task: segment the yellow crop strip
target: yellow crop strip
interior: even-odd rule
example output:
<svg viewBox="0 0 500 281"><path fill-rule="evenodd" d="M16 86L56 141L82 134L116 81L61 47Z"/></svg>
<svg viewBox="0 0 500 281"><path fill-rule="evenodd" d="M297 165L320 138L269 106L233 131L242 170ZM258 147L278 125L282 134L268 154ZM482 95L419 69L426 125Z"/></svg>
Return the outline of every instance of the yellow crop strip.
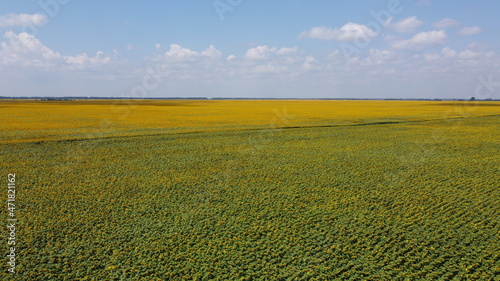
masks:
<svg viewBox="0 0 500 281"><path fill-rule="evenodd" d="M418 120L425 120L500 114L500 102L376 101L301 100L109 100L45 101L0 101L0 121L3 125L0 129L0 143L81 139L186 132L237 129L318 126L360 124L375 122L394 122Z"/></svg>

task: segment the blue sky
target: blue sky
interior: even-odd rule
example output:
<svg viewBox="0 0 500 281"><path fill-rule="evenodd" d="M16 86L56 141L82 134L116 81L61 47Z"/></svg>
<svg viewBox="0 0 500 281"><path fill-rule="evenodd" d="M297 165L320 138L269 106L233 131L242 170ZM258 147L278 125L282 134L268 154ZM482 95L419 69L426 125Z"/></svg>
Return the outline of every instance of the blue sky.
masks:
<svg viewBox="0 0 500 281"><path fill-rule="evenodd" d="M368 98L500 98L500 88L500 18L500 2L492 0L476 1L399 0L367 1L240 0L168 1L109 0L103 1L56 0L24 1L0 1L0 96L80 96L161 97Z"/></svg>

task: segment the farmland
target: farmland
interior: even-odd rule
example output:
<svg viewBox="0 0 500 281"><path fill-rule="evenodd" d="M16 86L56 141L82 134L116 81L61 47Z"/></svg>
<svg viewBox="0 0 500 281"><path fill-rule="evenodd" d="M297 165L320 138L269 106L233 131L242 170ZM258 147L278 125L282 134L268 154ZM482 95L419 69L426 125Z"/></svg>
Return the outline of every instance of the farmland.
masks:
<svg viewBox="0 0 500 281"><path fill-rule="evenodd" d="M0 165L5 188L8 173L16 173L18 230L16 234L18 246L17 280L403 280L500 280L500 102L252 100L206 100L120 101L95 100L91 101L0 101ZM6 240L8 233L5 229L0 236L4 257L8 252ZM3 270L1 277L11 276Z"/></svg>

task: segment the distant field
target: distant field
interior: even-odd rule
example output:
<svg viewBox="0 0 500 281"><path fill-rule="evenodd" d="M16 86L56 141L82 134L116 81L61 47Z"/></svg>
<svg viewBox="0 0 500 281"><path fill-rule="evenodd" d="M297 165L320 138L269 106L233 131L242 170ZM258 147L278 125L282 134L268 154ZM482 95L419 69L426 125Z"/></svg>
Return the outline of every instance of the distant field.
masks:
<svg viewBox="0 0 500 281"><path fill-rule="evenodd" d="M0 143L25 142L53 140L81 139L162 134L170 133L244 129L344 125L385 122L415 121L500 114L500 102L376 101L294 100L113 100L39 101L5 100L0 102L1 115Z"/></svg>
<svg viewBox="0 0 500 281"><path fill-rule="evenodd" d="M500 102L369 101L217 100L122 101L97 100L65 102L0 101L0 168L3 177L16 172L18 231L18 280L500 280ZM0 236L4 258L8 251L5 240L9 232L4 228ZM3 271L0 277L11 276Z"/></svg>

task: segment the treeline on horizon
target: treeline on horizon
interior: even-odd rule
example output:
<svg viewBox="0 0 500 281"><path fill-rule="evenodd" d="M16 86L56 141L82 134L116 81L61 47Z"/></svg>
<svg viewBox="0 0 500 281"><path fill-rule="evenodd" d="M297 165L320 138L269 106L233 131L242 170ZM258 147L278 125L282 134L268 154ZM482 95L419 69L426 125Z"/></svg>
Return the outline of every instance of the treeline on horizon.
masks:
<svg viewBox="0 0 500 281"><path fill-rule="evenodd" d="M500 101L500 99L494 99L490 98L484 99L477 99L473 97L469 99L445 98L437 98L433 99L427 98L291 98L273 98L251 97L175 97L143 97L139 98L131 97L100 97L68 96L59 97L29 96L0 96L0 100L6 100L10 99L23 100L50 101L62 101L85 100L161 100L405 100L412 101L410 100L421 101Z"/></svg>

